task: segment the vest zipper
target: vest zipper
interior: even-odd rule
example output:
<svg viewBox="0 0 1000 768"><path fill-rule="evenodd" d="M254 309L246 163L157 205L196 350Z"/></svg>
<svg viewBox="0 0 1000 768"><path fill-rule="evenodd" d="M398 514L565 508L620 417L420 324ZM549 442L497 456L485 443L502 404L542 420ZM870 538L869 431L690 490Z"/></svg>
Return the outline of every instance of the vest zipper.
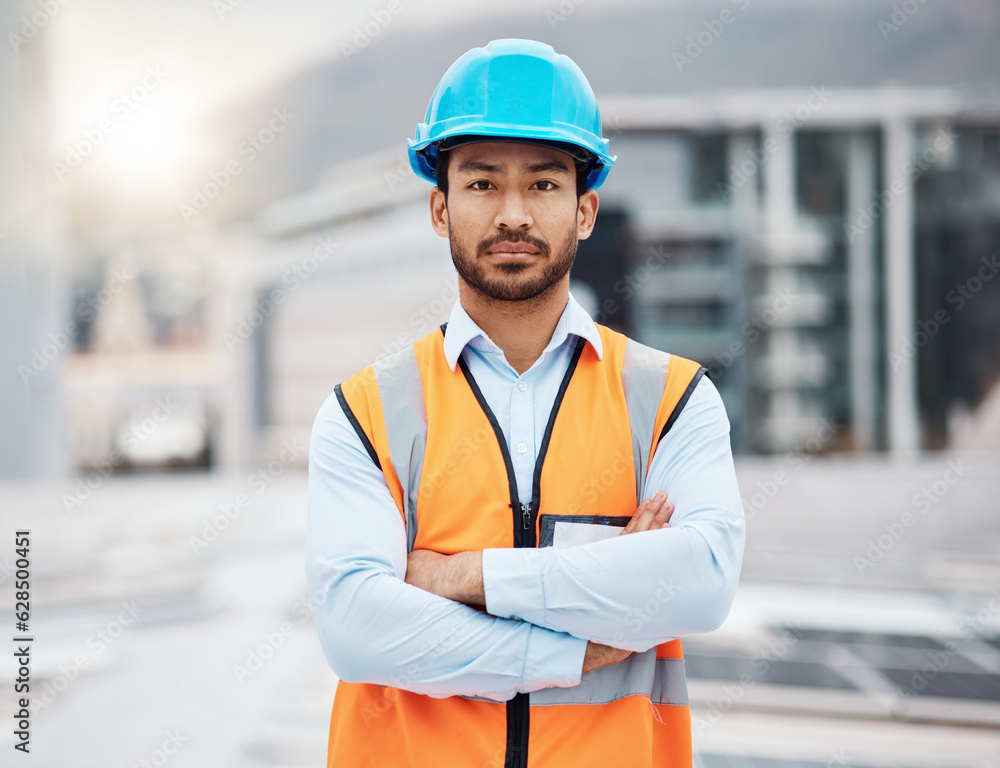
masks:
<svg viewBox="0 0 1000 768"><path fill-rule="evenodd" d="M532 499L526 504L520 503L516 479L505 436L464 359L459 357L459 366L481 408L491 424L503 458L508 478L510 501L509 505L514 515L513 539L515 548L536 547L535 518L540 506L540 481L542 468L555 420L570 380L577 366L585 345L585 340L580 337L553 404L534 468L532 488ZM527 768L530 727L530 703L529 694L519 693L506 703L507 738L504 768ZM521 515L520 527L517 520L517 511Z"/></svg>

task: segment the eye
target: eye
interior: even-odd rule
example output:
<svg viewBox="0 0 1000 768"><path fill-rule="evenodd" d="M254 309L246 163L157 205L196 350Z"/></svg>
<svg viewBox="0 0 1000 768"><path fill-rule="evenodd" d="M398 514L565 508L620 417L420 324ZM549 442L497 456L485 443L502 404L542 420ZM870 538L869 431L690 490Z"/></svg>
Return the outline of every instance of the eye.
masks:
<svg viewBox="0 0 1000 768"><path fill-rule="evenodd" d="M485 191L489 189L493 184L487 180L481 180L483 179L472 182L469 186L469 188L478 191Z"/></svg>
<svg viewBox="0 0 1000 768"><path fill-rule="evenodd" d="M533 186L540 188L540 191L551 191L557 188L556 184L550 180L538 180ZM539 185L544 185L540 187Z"/></svg>

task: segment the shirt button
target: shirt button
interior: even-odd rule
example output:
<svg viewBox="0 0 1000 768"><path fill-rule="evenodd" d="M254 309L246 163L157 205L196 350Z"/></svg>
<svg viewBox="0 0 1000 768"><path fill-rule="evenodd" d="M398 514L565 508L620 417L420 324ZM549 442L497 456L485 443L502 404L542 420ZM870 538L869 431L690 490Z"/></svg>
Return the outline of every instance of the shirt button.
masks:
<svg viewBox="0 0 1000 768"><path fill-rule="evenodd" d="M527 451L527 445L524 443L519 443L516 445L516 449L518 453L523 454Z"/></svg>
<svg viewBox="0 0 1000 768"><path fill-rule="evenodd" d="M523 392L526 391L527 387L526 383L522 381L519 381L517 385L519 390Z"/></svg>

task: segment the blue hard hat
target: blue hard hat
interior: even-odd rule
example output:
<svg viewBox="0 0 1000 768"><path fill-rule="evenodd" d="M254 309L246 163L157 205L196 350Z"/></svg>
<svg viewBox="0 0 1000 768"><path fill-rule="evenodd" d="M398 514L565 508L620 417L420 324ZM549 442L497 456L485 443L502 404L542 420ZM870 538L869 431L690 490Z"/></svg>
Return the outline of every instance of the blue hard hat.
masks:
<svg viewBox="0 0 1000 768"><path fill-rule="evenodd" d="M475 141L501 140L516 141L555 147L586 163L586 185L588 189L600 187L617 157L609 155L609 141L601 136L601 122L596 97L582 71L568 56L557 54L548 44L522 39L493 40L483 48L475 48L462 55L446 72L432 95L424 122L416 126L416 138L407 140L410 165L416 174L436 184L437 152Z"/></svg>

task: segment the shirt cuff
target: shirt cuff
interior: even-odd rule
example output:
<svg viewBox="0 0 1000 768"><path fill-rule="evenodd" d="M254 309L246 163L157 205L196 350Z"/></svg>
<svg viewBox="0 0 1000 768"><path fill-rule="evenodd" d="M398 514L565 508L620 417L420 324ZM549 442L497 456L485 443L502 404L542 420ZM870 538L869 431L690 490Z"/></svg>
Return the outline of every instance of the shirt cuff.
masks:
<svg viewBox="0 0 1000 768"><path fill-rule="evenodd" d="M483 550L482 565L484 592L487 612L498 617L524 620L544 627L545 602L538 556L539 550L531 548L495 548Z"/></svg>
<svg viewBox="0 0 1000 768"><path fill-rule="evenodd" d="M570 687L578 685L581 681L583 664L588 641L564 633L552 631L532 625L530 629L521 690L536 690L543 687Z"/></svg>

